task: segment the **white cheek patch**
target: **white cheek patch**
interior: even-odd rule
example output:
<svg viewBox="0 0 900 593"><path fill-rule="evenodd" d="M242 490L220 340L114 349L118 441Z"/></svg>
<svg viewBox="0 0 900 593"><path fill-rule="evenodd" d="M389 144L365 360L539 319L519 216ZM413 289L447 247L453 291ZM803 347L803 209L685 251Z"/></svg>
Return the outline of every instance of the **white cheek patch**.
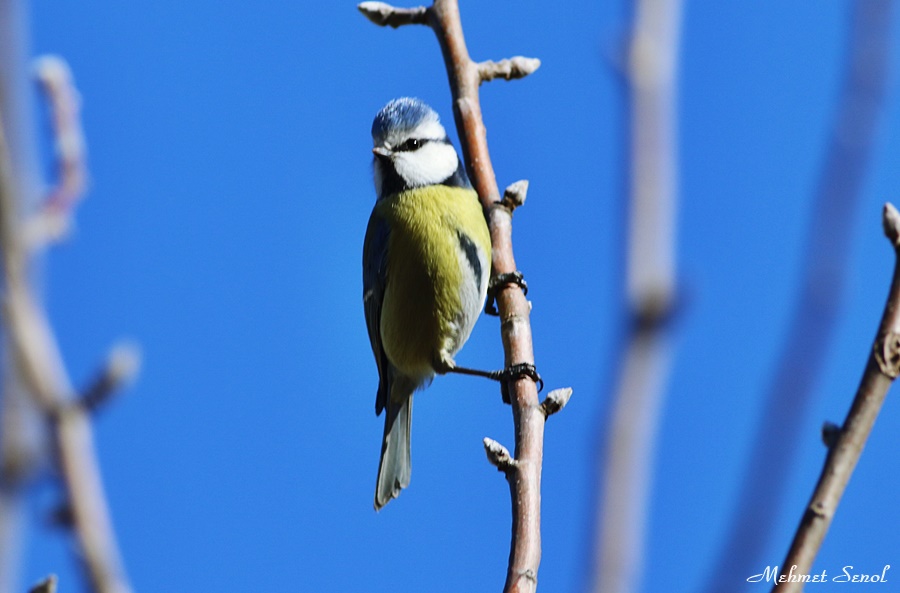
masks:
<svg viewBox="0 0 900 593"><path fill-rule="evenodd" d="M428 142L416 151L394 153L394 165L397 172L409 187L419 187L440 183L452 175L458 167L458 159L455 150L451 145L440 142Z"/></svg>

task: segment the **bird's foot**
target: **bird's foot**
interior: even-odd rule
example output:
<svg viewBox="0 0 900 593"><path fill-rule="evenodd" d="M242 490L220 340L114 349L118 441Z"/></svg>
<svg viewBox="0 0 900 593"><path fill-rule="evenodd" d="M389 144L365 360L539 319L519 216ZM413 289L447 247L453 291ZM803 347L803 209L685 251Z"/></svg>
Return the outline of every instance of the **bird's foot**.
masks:
<svg viewBox="0 0 900 593"><path fill-rule="evenodd" d="M511 403L508 384L523 377L529 377L536 383L538 392L543 389L544 383L540 375L537 371L535 365L528 363L518 363L502 370L493 372L495 380L501 381L501 391L503 402L508 404Z"/></svg>
<svg viewBox="0 0 900 593"><path fill-rule="evenodd" d="M496 306L496 297L499 291L508 285L513 284L518 285L526 296L528 292L528 287L523 275L519 270L514 272L497 274L490 279L487 294L487 298L485 306L485 313L489 315L498 316L499 312Z"/></svg>
<svg viewBox="0 0 900 593"><path fill-rule="evenodd" d="M510 403L508 384L523 377L529 377L536 383L539 392L543 389L544 383L534 364L528 363L517 363L502 370L488 371L457 366L451 358L441 357L435 360L434 367L435 372L439 374L453 373L487 378L501 383L501 395L504 403Z"/></svg>

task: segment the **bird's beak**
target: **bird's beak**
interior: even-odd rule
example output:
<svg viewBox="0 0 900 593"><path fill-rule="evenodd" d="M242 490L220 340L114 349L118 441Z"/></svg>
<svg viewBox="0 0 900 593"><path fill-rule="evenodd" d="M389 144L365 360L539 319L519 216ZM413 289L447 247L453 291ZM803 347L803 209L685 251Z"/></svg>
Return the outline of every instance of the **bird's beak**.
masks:
<svg viewBox="0 0 900 593"><path fill-rule="evenodd" d="M372 152L378 157L389 157L391 153L389 149L383 146L377 146L372 149Z"/></svg>

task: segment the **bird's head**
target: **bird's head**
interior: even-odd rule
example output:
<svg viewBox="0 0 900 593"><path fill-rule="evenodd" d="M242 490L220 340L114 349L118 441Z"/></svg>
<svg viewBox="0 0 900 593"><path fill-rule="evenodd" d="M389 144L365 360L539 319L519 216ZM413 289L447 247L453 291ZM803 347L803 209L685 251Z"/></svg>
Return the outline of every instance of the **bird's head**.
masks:
<svg viewBox="0 0 900 593"><path fill-rule="evenodd" d="M399 98L388 103L375 117L372 127L375 181L377 194L381 197L385 181L392 177L398 178L401 188L414 188L441 183L455 173L460 163L457 154L449 140L436 112L426 104L416 98Z"/></svg>

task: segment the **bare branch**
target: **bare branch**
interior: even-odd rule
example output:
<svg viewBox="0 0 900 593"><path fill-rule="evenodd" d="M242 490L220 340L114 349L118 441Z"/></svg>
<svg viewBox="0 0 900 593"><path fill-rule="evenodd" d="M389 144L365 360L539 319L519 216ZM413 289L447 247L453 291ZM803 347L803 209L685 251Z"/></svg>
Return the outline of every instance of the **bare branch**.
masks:
<svg viewBox="0 0 900 593"><path fill-rule="evenodd" d="M482 81L479 65L471 60L466 45L456 0L435 0L434 5L425 11L425 18L435 33L441 48L450 84L457 130L468 173L485 211L492 240L492 275L513 274L517 269L513 253L511 234L511 210L500 204L500 195L488 150L478 91ZM513 517L511 549L504 591L522 593L535 591L541 554L540 533L540 486L545 416L538 402L538 390L534 380L524 378L508 384L516 435L515 468L508 473ZM518 284L509 283L500 288L496 295L501 321L501 335L507 368L520 363L534 364L534 358L530 320L530 306Z"/></svg>
<svg viewBox="0 0 900 593"><path fill-rule="evenodd" d="M795 567L795 574L809 574L839 503L862 452L887 393L896 375L884 374L878 361L877 350L873 348L851 407L833 445L830 449L819 479L782 567ZM896 260L892 282L875 343L884 342L888 336L900 334L900 243L900 216L891 204L886 204L883 216L886 234L895 249ZM773 592L790 593L802 591L803 583L780 583L773 588Z"/></svg>
<svg viewBox="0 0 900 593"><path fill-rule="evenodd" d="M629 137L630 157L625 289L630 311L630 329L622 353L611 413L597 456L599 483L594 546L596 561L592 563L591 590L597 593L621 593L639 590L644 550L644 536L658 424L673 355L668 322L676 309L676 216L678 183L677 100L677 75L682 16L682 0L635 0L632 30L622 68L628 87L630 110Z"/></svg>
<svg viewBox="0 0 900 593"><path fill-rule="evenodd" d="M642 571L645 526L647 519L647 501L651 488L652 468L659 416L663 401L664 385L670 373L672 356L671 337L657 326L645 326L630 337L623 358L615 394L614 407L605 438L605 450L597 459L602 475L602 490L599 494L596 539L594 543L597 560L593 568L592 591L596 593L623 593L636 590Z"/></svg>
<svg viewBox="0 0 900 593"><path fill-rule="evenodd" d="M24 242L32 249L41 247L47 243L61 239L67 234L72 224L73 209L84 194L87 183L86 150L80 119L80 97L74 85L72 75L67 63L58 56L45 56L36 60L34 68L37 79L50 106L58 167L58 181L56 187L50 191L43 206L27 223Z"/></svg>
<svg viewBox="0 0 900 593"><path fill-rule="evenodd" d="M568 402L573 392L572 388L560 388L550 392L546 398L541 404L541 408L545 416L548 417L562 410Z"/></svg>
<svg viewBox="0 0 900 593"><path fill-rule="evenodd" d="M58 56L48 55L37 59L34 66L36 77L49 103L51 110L55 143L57 153L59 182L47 197L46 207L56 210L70 210L76 201L83 196L87 184L86 151L80 116L81 99L73 81L71 70L65 60Z"/></svg>
<svg viewBox="0 0 900 593"><path fill-rule="evenodd" d="M427 8L422 6L413 8L401 8L395 7L383 2L371 1L361 3L357 6L358 10L372 22L380 26L388 26L395 28L405 25L416 24L427 24Z"/></svg>
<svg viewBox="0 0 900 593"><path fill-rule="evenodd" d="M72 513L74 534L78 542L80 560L93 590L98 593L126 593L130 592L113 533L97 464L89 419L80 406L69 406L75 395L64 367L59 349L45 313L34 294L27 271L29 255L24 247L20 224L22 218L16 184L13 179L10 154L6 141L5 131L0 125L0 246L2 250L5 327L15 366L24 386L45 414L50 424L56 462Z"/></svg>
<svg viewBox="0 0 900 593"><path fill-rule="evenodd" d="M540 67L541 63L539 59L520 56L501 60L500 62L486 61L477 64L479 76L482 82L487 82L497 78L502 78L508 81L510 80L523 78L533 73Z"/></svg>
<svg viewBox="0 0 900 593"><path fill-rule="evenodd" d="M431 24L442 49L453 98L455 120L468 171L487 214L493 249L492 255L493 275L512 273L518 269L514 259L511 235L511 211L496 207L499 192L487 145L486 130L482 119L478 90L481 79L478 67L470 58L465 43L457 2L453 0L436 0L431 10ZM540 539L540 487L544 424L545 418L538 405L537 385L531 380L519 380L509 385L516 437L515 456L517 463L515 470L509 474L513 521L510 558L504 591L522 593L536 590L536 581L541 554ZM501 321L501 334L507 367L520 363L534 363L529 306L521 289L513 285L508 285L496 295Z"/></svg>
<svg viewBox="0 0 900 593"><path fill-rule="evenodd" d="M141 360L140 350L135 344L127 343L121 343L114 346L110 353L104 366L87 388L81 393L80 404L87 412L92 412L108 401L110 397L123 387L134 380L140 368Z"/></svg>
<svg viewBox="0 0 900 593"><path fill-rule="evenodd" d="M9 334L5 327L0 327L0 357L2 389L0 408L0 591L21 590L20 569L24 555L23 537L24 515L28 506L25 500L30 483L46 454L46 422L30 395L25 391L19 369L13 358ZM17 192L18 204L23 208L32 208L38 194L38 171L31 89L29 84L27 32L31 29L28 21L29 7L24 0L0 0L0 123L0 131L11 147L8 156L13 163L0 184ZM0 245L0 258L7 259L7 248L18 249L18 245ZM16 260L17 253L11 253L10 261Z"/></svg>
<svg viewBox="0 0 900 593"><path fill-rule="evenodd" d="M896 5L890 0L851 2L843 80L826 155L819 174L803 263L804 272L787 334L760 413L750 459L738 486L740 494L733 508L733 518L725 530L728 539L719 548L719 558L711 564L717 568L707 581L707 593L719 593L723 581L741 574L750 574L763 560L764 550L775 528L784 486L788 481L802 433L797 428L809 409L841 307L855 220L881 116L884 109L891 41L892 10Z"/></svg>

